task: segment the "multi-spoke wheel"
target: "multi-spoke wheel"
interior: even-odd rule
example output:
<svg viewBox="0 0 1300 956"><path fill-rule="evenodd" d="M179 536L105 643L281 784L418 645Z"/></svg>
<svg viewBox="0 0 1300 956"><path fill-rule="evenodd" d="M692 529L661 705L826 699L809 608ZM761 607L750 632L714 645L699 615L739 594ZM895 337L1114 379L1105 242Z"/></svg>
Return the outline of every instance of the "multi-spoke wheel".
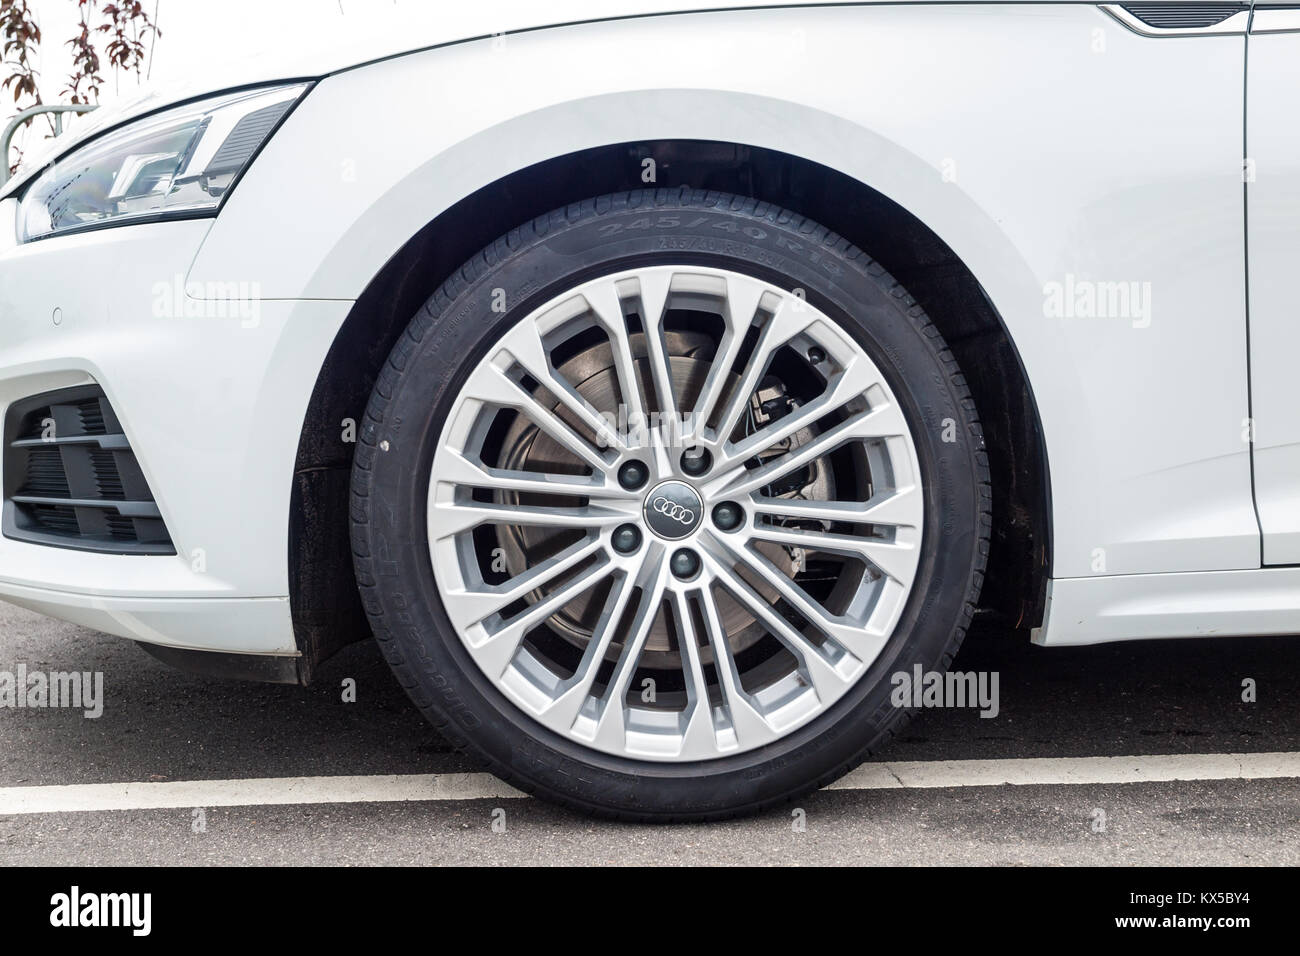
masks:
<svg viewBox="0 0 1300 956"><path fill-rule="evenodd" d="M896 728L905 712L890 703L891 674L918 664L942 667L956 649L977 594L987 540L988 491L978 426L962 377L925 315L883 271L833 234L782 210L719 194L632 193L547 216L497 243L442 287L396 348L373 398L354 476L354 532L359 580L377 636L413 699L456 741L513 783L592 809L651 817L709 816L749 809L792 795L845 771Z"/></svg>

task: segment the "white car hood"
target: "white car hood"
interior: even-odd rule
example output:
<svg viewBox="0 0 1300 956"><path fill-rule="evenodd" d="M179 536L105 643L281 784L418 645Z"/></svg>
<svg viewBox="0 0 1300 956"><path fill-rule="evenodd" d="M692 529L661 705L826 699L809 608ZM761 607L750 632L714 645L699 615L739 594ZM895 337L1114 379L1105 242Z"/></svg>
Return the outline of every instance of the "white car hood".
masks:
<svg viewBox="0 0 1300 956"><path fill-rule="evenodd" d="M448 44L495 35L580 22L682 12L775 6L827 6L825 0L787 0L770 4L748 0L547 0L473 0L467 3L428 3L417 7L380 4L365 8L362 15L319 18L303 26L310 42L285 44L282 37L266 38L277 47L235 59L196 65L183 83L143 88L137 95L94 111L57 139L43 140L25 159L22 167L0 192L0 197L12 193L53 159L101 131L160 108L235 87L285 80L314 78L387 57Z"/></svg>
<svg viewBox="0 0 1300 956"><path fill-rule="evenodd" d="M0 198L13 192L53 159L101 131L148 112L208 94L242 86L286 80L315 78L379 59L443 45L495 35L583 22L692 12L779 7L863 5L872 3L837 3L824 0L600 0L470 0L466 2L439 2L416 5L375 3L354 16L322 17L295 25L303 42L286 42L284 35L264 37L268 49L236 59L195 64L183 83L144 88L133 97L96 110L79 121L63 136L33 145L20 170L0 191ZM934 2L930 0L885 0L892 3ZM988 0L945 0L950 3L984 2ZM1036 2L1040 0L1000 0L1004 2Z"/></svg>

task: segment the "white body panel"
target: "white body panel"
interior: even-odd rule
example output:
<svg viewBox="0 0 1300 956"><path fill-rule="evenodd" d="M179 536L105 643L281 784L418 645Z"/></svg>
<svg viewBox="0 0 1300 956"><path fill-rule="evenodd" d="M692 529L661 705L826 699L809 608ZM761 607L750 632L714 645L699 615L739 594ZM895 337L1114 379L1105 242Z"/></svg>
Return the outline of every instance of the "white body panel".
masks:
<svg viewBox="0 0 1300 956"><path fill-rule="evenodd" d="M295 653L287 601L287 519L295 451L307 401L328 347L347 310L347 303L263 301L243 316L187 316L179 285L211 221L201 220L103 230L18 246L0 256L0 416L12 400L93 380L101 385L121 419L177 548L177 556L112 555L56 548L0 537L0 593L10 600L142 640L208 649Z"/></svg>
<svg viewBox="0 0 1300 956"><path fill-rule="evenodd" d="M1300 564L1300 386L1296 367L1300 349L1300 288L1295 280L1300 257L1300 126L1295 121L1296 105L1300 98L1300 33L1252 35L1248 70L1248 131L1247 152L1255 180L1248 182L1252 390L1255 427L1255 485L1263 537L1264 564Z"/></svg>
<svg viewBox="0 0 1300 956"><path fill-rule="evenodd" d="M1148 615L1073 614L1128 600L1137 581L1192 599L1182 582L1213 579L1245 601L1279 579L1259 577L1260 545L1243 424L1248 415L1242 156L1244 37L1142 38L1090 4L907 4L700 13L584 24L462 43L373 63L322 78L253 163L217 219L112 229L0 250L0 403L91 378L105 388L145 469L179 553L173 558L110 557L0 540L0 596L137 639L212 649L292 653L287 601L288 506L298 433L321 362L353 302L392 254L430 220L476 189L534 163L597 145L666 138L723 140L790 153L842 171L894 199L938 234L975 274L1006 323L1025 365L1046 433L1053 513L1053 600L1043 642L1151 637ZM262 296L258 320L155 316L156 283L256 283ZM1138 306L1109 317L1053 312L1048 290L1090 288L1087 283L1138 283ZM408 47L474 36L481 15L444 32L403 38ZM221 627L210 618L236 606L259 622ZM76 320L51 327L55 306ZM265 66L243 77L275 78ZM286 65L280 79L306 75Z"/></svg>
<svg viewBox="0 0 1300 956"><path fill-rule="evenodd" d="M1300 614L1300 569L1287 567L1242 571L1113 576L1051 581L1045 625L1033 631L1034 643L1067 646L1127 640L1194 637L1295 635Z"/></svg>
<svg viewBox="0 0 1300 956"><path fill-rule="evenodd" d="M189 278L198 282L257 280L268 297L355 298L388 258L424 224L465 195L521 167L583 148L651 138L720 139L792 153L842 171L895 199L940 235L975 273L1006 322L1029 372L1047 437L1052 480L1055 576L1254 568L1259 564L1258 528L1251 499L1249 446L1240 439L1247 408L1242 199L1240 163L1242 36L1151 40L1136 36L1092 6L978 7L974 8L856 7L714 14L587 25L510 37L502 50L485 41L395 59L322 80L263 153L207 237ZM1098 282L1150 283L1151 317L1055 318L1045 316L1045 286L1071 277ZM1156 123L1150 98L1131 95L1159 76L1181 77L1177 94L1161 98ZM408 102L420 102L437 123L410 122ZM270 208L278 211L276 228L249 242ZM551 68L580 49L584 70ZM340 147L338 129L376 130ZM1105 53L1092 51L1092 30L1105 32ZM955 163L956 182L944 182L944 160Z"/></svg>

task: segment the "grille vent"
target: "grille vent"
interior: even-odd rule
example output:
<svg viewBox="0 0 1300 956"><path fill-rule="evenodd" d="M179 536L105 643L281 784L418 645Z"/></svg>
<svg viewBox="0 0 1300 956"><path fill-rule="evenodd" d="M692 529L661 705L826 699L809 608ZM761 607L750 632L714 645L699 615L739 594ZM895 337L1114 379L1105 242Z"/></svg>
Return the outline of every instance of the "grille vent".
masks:
<svg viewBox="0 0 1300 956"><path fill-rule="evenodd" d="M1211 4L1191 3L1123 3L1123 9L1151 27L1163 29L1203 29L1220 23L1249 7L1247 3L1215 3Z"/></svg>
<svg viewBox="0 0 1300 956"><path fill-rule="evenodd" d="M61 547L121 554L167 555L176 553L160 512L122 428L100 387L86 386L38 395L10 406L4 421L4 478L3 535L8 538Z"/></svg>

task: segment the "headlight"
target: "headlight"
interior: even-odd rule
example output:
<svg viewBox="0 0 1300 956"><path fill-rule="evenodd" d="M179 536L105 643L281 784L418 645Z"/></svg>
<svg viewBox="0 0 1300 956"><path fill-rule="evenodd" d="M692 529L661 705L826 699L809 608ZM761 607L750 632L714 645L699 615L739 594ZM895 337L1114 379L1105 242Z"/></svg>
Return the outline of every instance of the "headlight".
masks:
<svg viewBox="0 0 1300 956"><path fill-rule="evenodd" d="M214 212L235 179L287 111L306 89L306 83L232 93L178 107L133 122L95 139L54 164L30 184L23 197L18 218L19 239L23 241L101 225Z"/></svg>

